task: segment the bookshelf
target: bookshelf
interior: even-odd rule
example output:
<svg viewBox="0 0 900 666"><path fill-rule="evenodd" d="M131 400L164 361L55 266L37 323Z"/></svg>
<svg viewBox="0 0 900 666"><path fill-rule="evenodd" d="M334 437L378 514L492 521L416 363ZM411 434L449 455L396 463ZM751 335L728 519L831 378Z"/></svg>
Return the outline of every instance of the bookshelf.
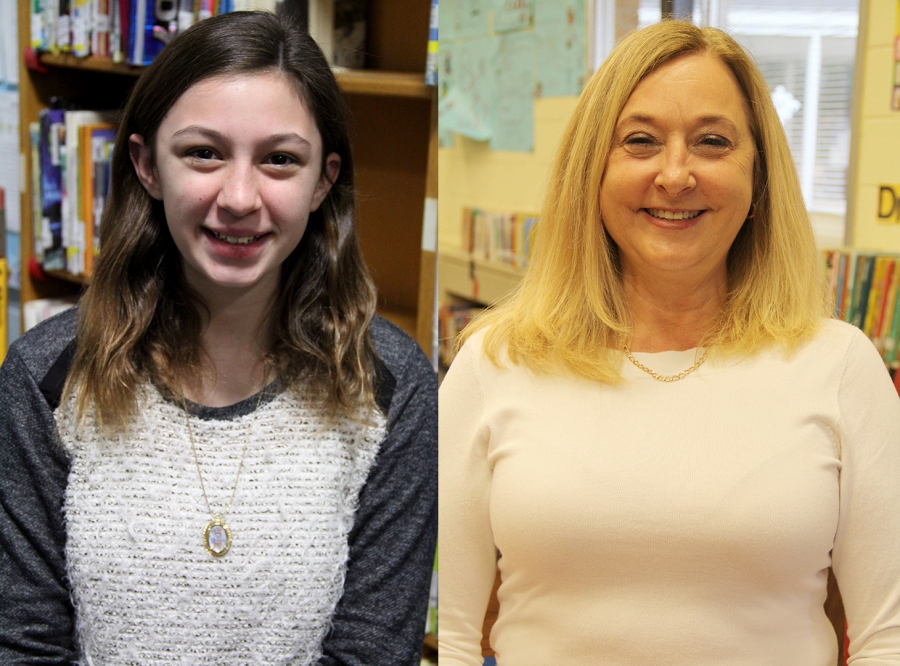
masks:
<svg viewBox="0 0 900 666"><path fill-rule="evenodd" d="M336 76L350 106L350 130L357 170L359 234L363 252L379 291L379 313L411 334L430 355L434 309L435 253L421 248L426 197L437 197L437 134L436 89L424 85L430 5L420 0L370 0L367 7L367 61L365 70L337 70ZM32 224L31 157L28 127L54 96L62 96L86 108L120 108L142 68L115 63L103 58L44 53L27 58L30 30L30 2L17 0L19 49L20 133L23 173L21 253L23 270L21 297L22 304L35 299L77 295L86 280L59 271L38 279L27 270L33 253Z"/></svg>
<svg viewBox="0 0 900 666"><path fill-rule="evenodd" d="M461 250L442 249L438 255L439 283L443 299L454 296L485 305L493 304L509 293L518 283L524 273L524 268L475 258Z"/></svg>

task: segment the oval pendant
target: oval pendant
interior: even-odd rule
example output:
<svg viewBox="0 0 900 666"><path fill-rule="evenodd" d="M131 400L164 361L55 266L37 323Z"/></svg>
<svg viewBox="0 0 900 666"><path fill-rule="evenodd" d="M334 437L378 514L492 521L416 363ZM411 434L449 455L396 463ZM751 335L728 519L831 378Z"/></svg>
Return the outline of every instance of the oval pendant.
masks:
<svg viewBox="0 0 900 666"><path fill-rule="evenodd" d="M231 531L228 525L217 516L209 522L204 531L204 544L208 552L215 557L223 557L229 550L231 545L232 539Z"/></svg>

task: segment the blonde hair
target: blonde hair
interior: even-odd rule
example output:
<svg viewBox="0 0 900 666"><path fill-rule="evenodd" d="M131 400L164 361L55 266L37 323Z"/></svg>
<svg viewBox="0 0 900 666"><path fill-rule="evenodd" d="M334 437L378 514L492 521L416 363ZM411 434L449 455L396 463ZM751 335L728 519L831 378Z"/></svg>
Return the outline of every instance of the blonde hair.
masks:
<svg viewBox="0 0 900 666"><path fill-rule="evenodd" d="M679 56L710 52L730 67L744 95L750 129L757 148L754 170L752 211L735 239L727 258L728 292L717 329L703 342L717 355L751 354L773 343L789 350L814 334L826 313L824 279L819 267L814 238L787 141L763 77L747 53L728 35L715 28L700 28L682 21L665 21L631 34L623 40L589 81L568 124L554 162L533 245L531 263L518 289L467 327L459 343L485 327L484 352L497 364L504 344L511 362L542 372L561 372L606 383L620 381L621 347L632 331L620 273L618 249L606 232L600 216L600 189L618 118L632 91L649 73Z"/></svg>

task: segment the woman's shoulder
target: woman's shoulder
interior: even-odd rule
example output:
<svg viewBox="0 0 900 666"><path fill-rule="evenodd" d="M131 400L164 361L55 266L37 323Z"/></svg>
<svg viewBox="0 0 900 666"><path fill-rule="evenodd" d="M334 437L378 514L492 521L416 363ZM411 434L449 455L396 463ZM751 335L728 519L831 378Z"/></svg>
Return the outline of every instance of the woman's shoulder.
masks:
<svg viewBox="0 0 900 666"><path fill-rule="evenodd" d="M9 350L9 357L17 357L33 377L40 383L60 360L66 351L74 352L74 343L77 327L77 307L73 307L40 323L12 343Z"/></svg>
<svg viewBox="0 0 900 666"><path fill-rule="evenodd" d="M826 318L812 342L824 350L846 353L848 349L855 347L871 348L876 354L873 342L857 327L847 322L832 318Z"/></svg>

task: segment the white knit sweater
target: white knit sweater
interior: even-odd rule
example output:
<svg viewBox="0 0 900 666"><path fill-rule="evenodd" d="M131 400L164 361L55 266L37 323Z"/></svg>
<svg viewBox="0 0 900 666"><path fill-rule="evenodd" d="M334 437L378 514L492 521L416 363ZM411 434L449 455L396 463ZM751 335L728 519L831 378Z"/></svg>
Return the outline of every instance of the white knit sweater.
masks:
<svg viewBox="0 0 900 666"><path fill-rule="evenodd" d="M191 427L212 512L222 512L228 504L245 444L247 449L232 510L224 518L234 535L230 552L217 559L204 549L203 532L211 517L206 507L182 409L148 387L142 394L139 422L115 442L102 435L91 418L79 429L58 413L61 440L73 460L65 501L68 540L67 556L83 662L90 665L125 664L310 664L316 661L341 591L356 501L386 431L380 414L368 429L346 419L325 428L325 416L287 391L256 408L257 397L250 398L243 415L221 418L224 412L205 408L205 415L191 415Z"/></svg>

